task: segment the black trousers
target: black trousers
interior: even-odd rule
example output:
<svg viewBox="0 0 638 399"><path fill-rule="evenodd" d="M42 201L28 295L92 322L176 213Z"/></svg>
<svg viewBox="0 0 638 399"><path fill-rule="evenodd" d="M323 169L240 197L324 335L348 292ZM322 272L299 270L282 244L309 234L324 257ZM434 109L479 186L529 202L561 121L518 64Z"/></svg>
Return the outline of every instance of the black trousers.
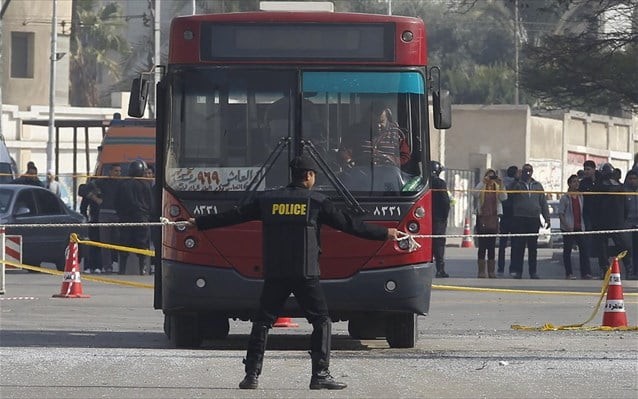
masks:
<svg viewBox="0 0 638 399"><path fill-rule="evenodd" d="M511 258L510 273L522 274L523 270L525 248L527 245L528 255L529 275L537 274L537 245L538 235L527 237L512 237L512 243ZM513 233L538 233L540 225L540 219L537 217L513 217Z"/></svg>
<svg viewBox="0 0 638 399"><path fill-rule="evenodd" d="M508 244L508 239L511 243L511 238L506 236L499 237L498 262L498 272L503 274L505 267L505 258L506 248ZM500 220L500 234L508 234L512 233L512 216L502 216Z"/></svg>
<svg viewBox="0 0 638 399"><path fill-rule="evenodd" d="M148 249L150 242L150 230L148 226L127 226L120 229L120 241L121 245L141 249ZM126 264L130 253L125 251L120 251L119 256L119 274L126 274ZM138 254L140 269L148 270L150 263L150 257L145 255Z"/></svg>
<svg viewBox="0 0 638 399"><path fill-rule="evenodd" d="M327 368L329 363L331 344L331 321L328 314L328 310L323 291L319 278L295 278L291 279L269 279L265 280L260 299L259 309L253 321L253 326L249 340L246 359L246 372L255 371L260 372L266 345L267 332L280 314L289 295L293 293L306 318L313 326L313 332L311 336L311 355L313 359L313 364L320 362L323 367Z"/></svg>
<svg viewBox="0 0 638 399"><path fill-rule="evenodd" d="M432 238L432 244L433 256L435 260L437 272L438 271L444 270L445 263L444 256L445 252L446 238ZM445 235L447 228L447 220L438 220L434 219L432 223L434 235Z"/></svg>
<svg viewBox="0 0 638 399"><path fill-rule="evenodd" d="M598 261L601 274L603 276L609 267L609 256L616 256L621 252L626 250L628 253L621 261L625 268L626 275L633 275L632 254L631 239L627 233L613 233L609 234L603 234L594 236L599 240L600 250L598 257ZM613 254L609 246L609 238L613 241L615 247Z"/></svg>
<svg viewBox="0 0 638 399"><path fill-rule="evenodd" d="M586 239L586 235L563 235L563 261L566 273L566 275L572 275L573 273L571 258L572 248L575 243L578 247L579 254L580 276L582 277L591 274L591 270L589 256L588 240Z"/></svg>

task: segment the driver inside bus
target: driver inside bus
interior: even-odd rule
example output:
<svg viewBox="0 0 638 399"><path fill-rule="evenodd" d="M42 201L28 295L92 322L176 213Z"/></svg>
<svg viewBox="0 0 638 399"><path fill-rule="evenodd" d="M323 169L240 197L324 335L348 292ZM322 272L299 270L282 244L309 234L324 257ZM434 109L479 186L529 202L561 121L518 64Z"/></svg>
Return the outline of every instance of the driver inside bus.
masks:
<svg viewBox="0 0 638 399"><path fill-rule="evenodd" d="M391 108L385 107L379 111L372 113L369 121L363 121L353 126L350 135L344 137L339 152L340 160L350 167L371 165L388 165L400 167L410 161L411 154L410 148L405 134L394 120Z"/></svg>

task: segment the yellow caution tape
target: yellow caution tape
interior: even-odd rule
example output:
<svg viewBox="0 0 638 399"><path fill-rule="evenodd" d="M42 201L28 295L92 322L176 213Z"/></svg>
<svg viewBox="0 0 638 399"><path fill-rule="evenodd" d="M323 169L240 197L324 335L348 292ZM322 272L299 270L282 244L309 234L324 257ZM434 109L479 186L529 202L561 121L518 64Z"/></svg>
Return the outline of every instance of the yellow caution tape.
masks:
<svg viewBox="0 0 638 399"><path fill-rule="evenodd" d="M598 301L592 313L588 319L582 323L569 325L555 326L551 323L547 323L540 327L531 327L519 325L511 325L511 328L516 330L535 331L546 331L569 330L601 331L638 331L638 326L608 327L609 326L586 327L584 325L591 321L595 317L598 312L603 299L607 291L609 283L612 265L610 265L605 274L604 281L599 297ZM617 261L627 255L627 251L622 251L616 258Z"/></svg>
<svg viewBox="0 0 638 399"><path fill-rule="evenodd" d="M85 240L81 240L76 233L71 233L70 240L79 244L89 245L103 248L116 250L134 253L149 256L154 256L156 252L147 249L143 249L104 243L93 241Z"/></svg>
<svg viewBox="0 0 638 399"><path fill-rule="evenodd" d="M142 283L110 278L93 276L91 275L81 274L81 280L97 282L117 285L154 289L154 284L148 283ZM4 261L0 260L0 263L3 263L22 269L54 275L64 275L64 272L41 267L23 264L6 260Z"/></svg>

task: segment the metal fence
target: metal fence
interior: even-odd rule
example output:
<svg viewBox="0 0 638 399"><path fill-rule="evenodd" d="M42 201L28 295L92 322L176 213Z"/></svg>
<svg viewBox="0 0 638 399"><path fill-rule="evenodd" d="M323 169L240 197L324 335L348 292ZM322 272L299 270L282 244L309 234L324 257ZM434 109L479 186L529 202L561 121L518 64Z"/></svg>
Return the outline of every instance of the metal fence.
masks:
<svg viewBox="0 0 638 399"><path fill-rule="evenodd" d="M462 232L466 218L470 219L470 226L474 226L473 215L473 208L474 210L473 197L468 189L473 189L476 184L476 172L472 170L454 169L445 169L441 176L446 181L452 203L448 220L448 233L455 233Z"/></svg>

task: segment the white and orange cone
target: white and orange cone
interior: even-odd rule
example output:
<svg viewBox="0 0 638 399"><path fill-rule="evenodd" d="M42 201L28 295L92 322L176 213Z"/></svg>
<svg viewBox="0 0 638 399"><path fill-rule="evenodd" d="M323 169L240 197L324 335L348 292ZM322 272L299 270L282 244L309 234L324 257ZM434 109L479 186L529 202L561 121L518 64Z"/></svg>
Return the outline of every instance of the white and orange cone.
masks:
<svg viewBox="0 0 638 399"><path fill-rule="evenodd" d="M80 275L80 266L78 260L78 243L73 240L71 240L68 247L63 282L61 288L60 294L53 295L54 298L90 298L90 295L83 294L83 293Z"/></svg>
<svg viewBox="0 0 638 399"><path fill-rule="evenodd" d="M615 257L612 264L607 292L607 296L602 323L603 326L612 327L627 327L627 321L622 284L620 273L620 268L617 257Z"/></svg>

